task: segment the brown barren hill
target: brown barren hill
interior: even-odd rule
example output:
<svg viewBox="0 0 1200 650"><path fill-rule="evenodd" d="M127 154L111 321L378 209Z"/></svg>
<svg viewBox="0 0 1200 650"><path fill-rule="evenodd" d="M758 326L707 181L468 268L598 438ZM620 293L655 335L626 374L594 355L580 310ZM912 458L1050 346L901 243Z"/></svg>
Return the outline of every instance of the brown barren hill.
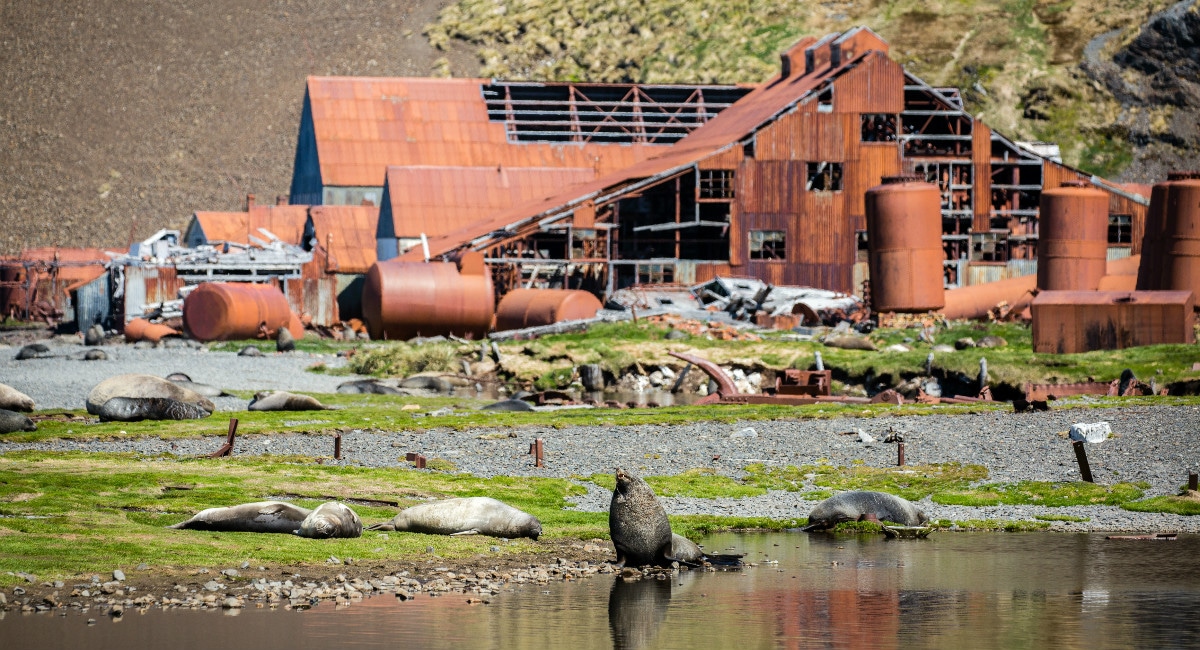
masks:
<svg viewBox="0 0 1200 650"><path fill-rule="evenodd" d="M53 2L4 1L0 3L0 213L0 254L11 254L31 245L122 246L166 227L182 228L194 210L235 210L251 192L262 202L288 192L306 75L429 76L445 55L455 76L477 73L474 56L435 51L421 33L449 0L359 0L343 3L320 0L214 0L198 4L161 0L57 0Z"/></svg>

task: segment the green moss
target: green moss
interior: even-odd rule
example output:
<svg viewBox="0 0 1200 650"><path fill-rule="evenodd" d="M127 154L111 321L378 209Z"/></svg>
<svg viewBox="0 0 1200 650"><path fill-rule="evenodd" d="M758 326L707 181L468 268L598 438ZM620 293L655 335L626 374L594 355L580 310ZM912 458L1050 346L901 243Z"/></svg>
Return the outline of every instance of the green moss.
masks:
<svg viewBox="0 0 1200 650"><path fill-rule="evenodd" d="M945 464L879 468L856 465L849 467L838 467L822 464L797 467L772 468L759 464L747 465L745 482L765 488L800 492L809 485L825 488L829 493L850 490L865 490L886 492L914 501L941 491L960 489L987 476L986 468L981 465Z"/></svg>
<svg viewBox="0 0 1200 650"><path fill-rule="evenodd" d="M1081 522L1079 523L1090 521L1090 518L1084 517L1078 517L1067 515L1035 515L1034 518L1040 521L1048 521Z"/></svg>
<svg viewBox="0 0 1200 650"><path fill-rule="evenodd" d="M1174 496L1158 496L1142 500L1129 502L1120 504L1122 508L1131 511L1164 513L1189 516L1200 515L1200 501L1194 498Z"/></svg>
<svg viewBox="0 0 1200 650"><path fill-rule="evenodd" d="M726 498L739 498L751 496L759 496L766 493L766 489L748 485L731 478L717 475L710 468L694 468L674 476L648 476L643 478L660 497ZM584 479L609 490L615 489L615 477L611 474L594 474Z"/></svg>
<svg viewBox="0 0 1200 650"><path fill-rule="evenodd" d="M1029 532L1048 529L1051 524L1045 521L1038 521L1020 520L1012 521L987 519L989 520L964 520L951 522L944 520L938 521L938 527L945 528L956 527L961 530L982 531Z"/></svg>
<svg viewBox="0 0 1200 650"><path fill-rule="evenodd" d="M1057 482L1025 481L1011 484L989 484L966 490L943 491L933 495L932 499L937 503L948 505L982 506L1001 505L1040 505L1054 507L1082 505L1119 505L1141 498L1143 493L1137 486L1129 483L1120 483L1110 486L1106 486L1085 482Z"/></svg>

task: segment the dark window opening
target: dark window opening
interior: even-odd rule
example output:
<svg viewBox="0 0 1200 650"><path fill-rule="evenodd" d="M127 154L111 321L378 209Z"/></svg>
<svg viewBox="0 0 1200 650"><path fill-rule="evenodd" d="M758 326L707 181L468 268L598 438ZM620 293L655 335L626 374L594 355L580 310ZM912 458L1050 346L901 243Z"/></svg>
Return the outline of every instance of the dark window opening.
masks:
<svg viewBox="0 0 1200 650"><path fill-rule="evenodd" d="M1132 234L1132 216L1127 214L1109 214L1108 241L1109 244L1118 244L1127 245L1131 244Z"/></svg>
<svg viewBox="0 0 1200 650"><path fill-rule="evenodd" d="M833 112L833 88L831 84L818 94L818 112Z"/></svg>
<svg viewBox="0 0 1200 650"><path fill-rule="evenodd" d="M862 114L861 119L861 142L893 142L897 140L897 123L896 116L892 114Z"/></svg>
<svg viewBox="0 0 1200 650"><path fill-rule="evenodd" d="M743 144L743 153L745 158L751 159L755 158L755 140L749 140Z"/></svg>
<svg viewBox="0 0 1200 650"><path fill-rule="evenodd" d="M773 260L786 260L786 232L775 230L753 230L748 233L750 238L749 253L750 259Z"/></svg>
<svg viewBox="0 0 1200 650"><path fill-rule="evenodd" d="M730 170L699 170L699 199L734 199L734 172Z"/></svg>
<svg viewBox="0 0 1200 650"><path fill-rule="evenodd" d="M842 163L824 162L809 162L807 166L806 187L807 191L842 191Z"/></svg>

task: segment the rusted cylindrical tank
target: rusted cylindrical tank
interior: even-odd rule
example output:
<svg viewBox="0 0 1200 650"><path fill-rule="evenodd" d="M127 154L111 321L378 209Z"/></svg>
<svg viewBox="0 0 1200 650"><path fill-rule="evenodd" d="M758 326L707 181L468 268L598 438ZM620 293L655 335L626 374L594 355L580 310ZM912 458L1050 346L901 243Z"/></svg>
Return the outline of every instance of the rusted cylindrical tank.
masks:
<svg viewBox="0 0 1200 650"><path fill-rule="evenodd" d="M1168 190L1166 211L1167 229L1167 242L1166 261L1168 265L1164 290L1200 292L1200 179L1191 178L1172 182Z"/></svg>
<svg viewBox="0 0 1200 650"><path fill-rule="evenodd" d="M417 336L456 335L482 339L491 325L495 309L494 291L490 271L482 261L482 255L475 253L464 255L458 264L450 262L406 262L390 261L378 262L369 269L363 289L362 309L371 339L406 340Z"/></svg>
<svg viewBox="0 0 1200 650"><path fill-rule="evenodd" d="M1091 186L1085 181L1066 181L1062 187L1044 190L1041 195L1040 207L1037 276L1037 287L1042 290L1067 291L1089 291L1097 289L1106 269L1109 199L1107 194Z"/></svg>
<svg viewBox="0 0 1200 650"><path fill-rule="evenodd" d="M1167 181L1155 184L1151 191L1151 197L1145 223L1141 250L1142 254L1137 283L1138 290L1162 290L1166 288L1171 269L1170 256L1170 230L1172 226L1168 213L1168 206L1171 187L1181 182L1187 181L1200 180L1200 171L1178 171L1168 173Z"/></svg>
<svg viewBox="0 0 1200 650"><path fill-rule="evenodd" d="M496 313L496 330L500 331L547 325L564 321L593 318L602 305L594 295L586 291L555 289L522 289L518 288L506 293L497 306Z"/></svg>
<svg viewBox="0 0 1200 650"><path fill-rule="evenodd" d="M989 311L1002 302L1008 303L1011 311L1019 312L1030 306L1037 292L1036 275L1026 275L999 281L958 288L946 292L946 304L942 312L947 319L972 319L986 317ZM1098 284L1111 290L1123 289L1132 286L1139 261L1138 255L1128 258L1110 261L1106 265L1106 274Z"/></svg>
<svg viewBox="0 0 1200 650"><path fill-rule="evenodd" d="M152 323L143 318L135 318L125 324L123 335L128 342L134 342L144 340L156 343L169 336L180 335L178 331L166 325Z"/></svg>
<svg viewBox="0 0 1200 650"><path fill-rule="evenodd" d="M194 338L201 341L246 339L274 337L280 328L287 328L295 338L303 337L303 329L296 331L291 327L293 315L285 296L278 288L267 284L245 283L214 283L202 283L186 297L183 304L183 318L185 330Z"/></svg>
<svg viewBox="0 0 1200 650"><path fill-rule="evenodd" d="M884 177L883 184L866 190L865 203L868 234L871 301L873 310L881 312L922 312L940 309L945 305L941 232L940 192L935 185L924 182L920 176L904 175Z"/></svg>

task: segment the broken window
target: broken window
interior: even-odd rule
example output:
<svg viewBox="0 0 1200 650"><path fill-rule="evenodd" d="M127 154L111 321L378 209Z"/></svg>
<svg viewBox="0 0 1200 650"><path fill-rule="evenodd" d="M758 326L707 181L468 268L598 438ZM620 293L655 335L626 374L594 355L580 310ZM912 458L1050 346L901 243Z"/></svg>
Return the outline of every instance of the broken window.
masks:
<svg viewBox="0 0 1200 650"><path fill-rule="evenodd" d="M699 199L732 199L734 195L734 186L733 182L734 172L730 170L699 170Z"/></svg>
<svg viewBox="0 0 1200 650"><path fill-rule="evenodd" d="M833 112L833 85L827 85L825 89L821 91L818 97L818 102L817 111L822 113L829 112Z"/></svg>
<svg viewBox="0 0 1200 650"><path fill-rule="evenodd" d="M1128 214L1109 214L1108 241L1109 244L1120 244L1127 245L1131 243L1132 235L1132 216Z"/></svg>
<svg viewBox="0 0 1200 650"><path fill-rule="evenodd" d="M755 140L751 139L744 143L743 144L743 154L745 158L751 159L755 158Z"/></svg>
<svg viewBox="0 0 1200 650"><path fill-rule="evenodd" d="M808 162L807 166L806 187L807 191L842 191L842 163L826 162Z"/></svg>
<svg viewBox="0 0 1200 650"><path fill-rule="evenodd" d="M781 260L786 259L786 232L778 230L752 230L748 233L750 238L749 255L750 259Z"/></svg>
<svg viewBox="0 0 1200 650"><path fill-rule="evenodd" d="M862 114L861 119L861 142L893 142L897 140L896 116L892 114Z"/></svg>

